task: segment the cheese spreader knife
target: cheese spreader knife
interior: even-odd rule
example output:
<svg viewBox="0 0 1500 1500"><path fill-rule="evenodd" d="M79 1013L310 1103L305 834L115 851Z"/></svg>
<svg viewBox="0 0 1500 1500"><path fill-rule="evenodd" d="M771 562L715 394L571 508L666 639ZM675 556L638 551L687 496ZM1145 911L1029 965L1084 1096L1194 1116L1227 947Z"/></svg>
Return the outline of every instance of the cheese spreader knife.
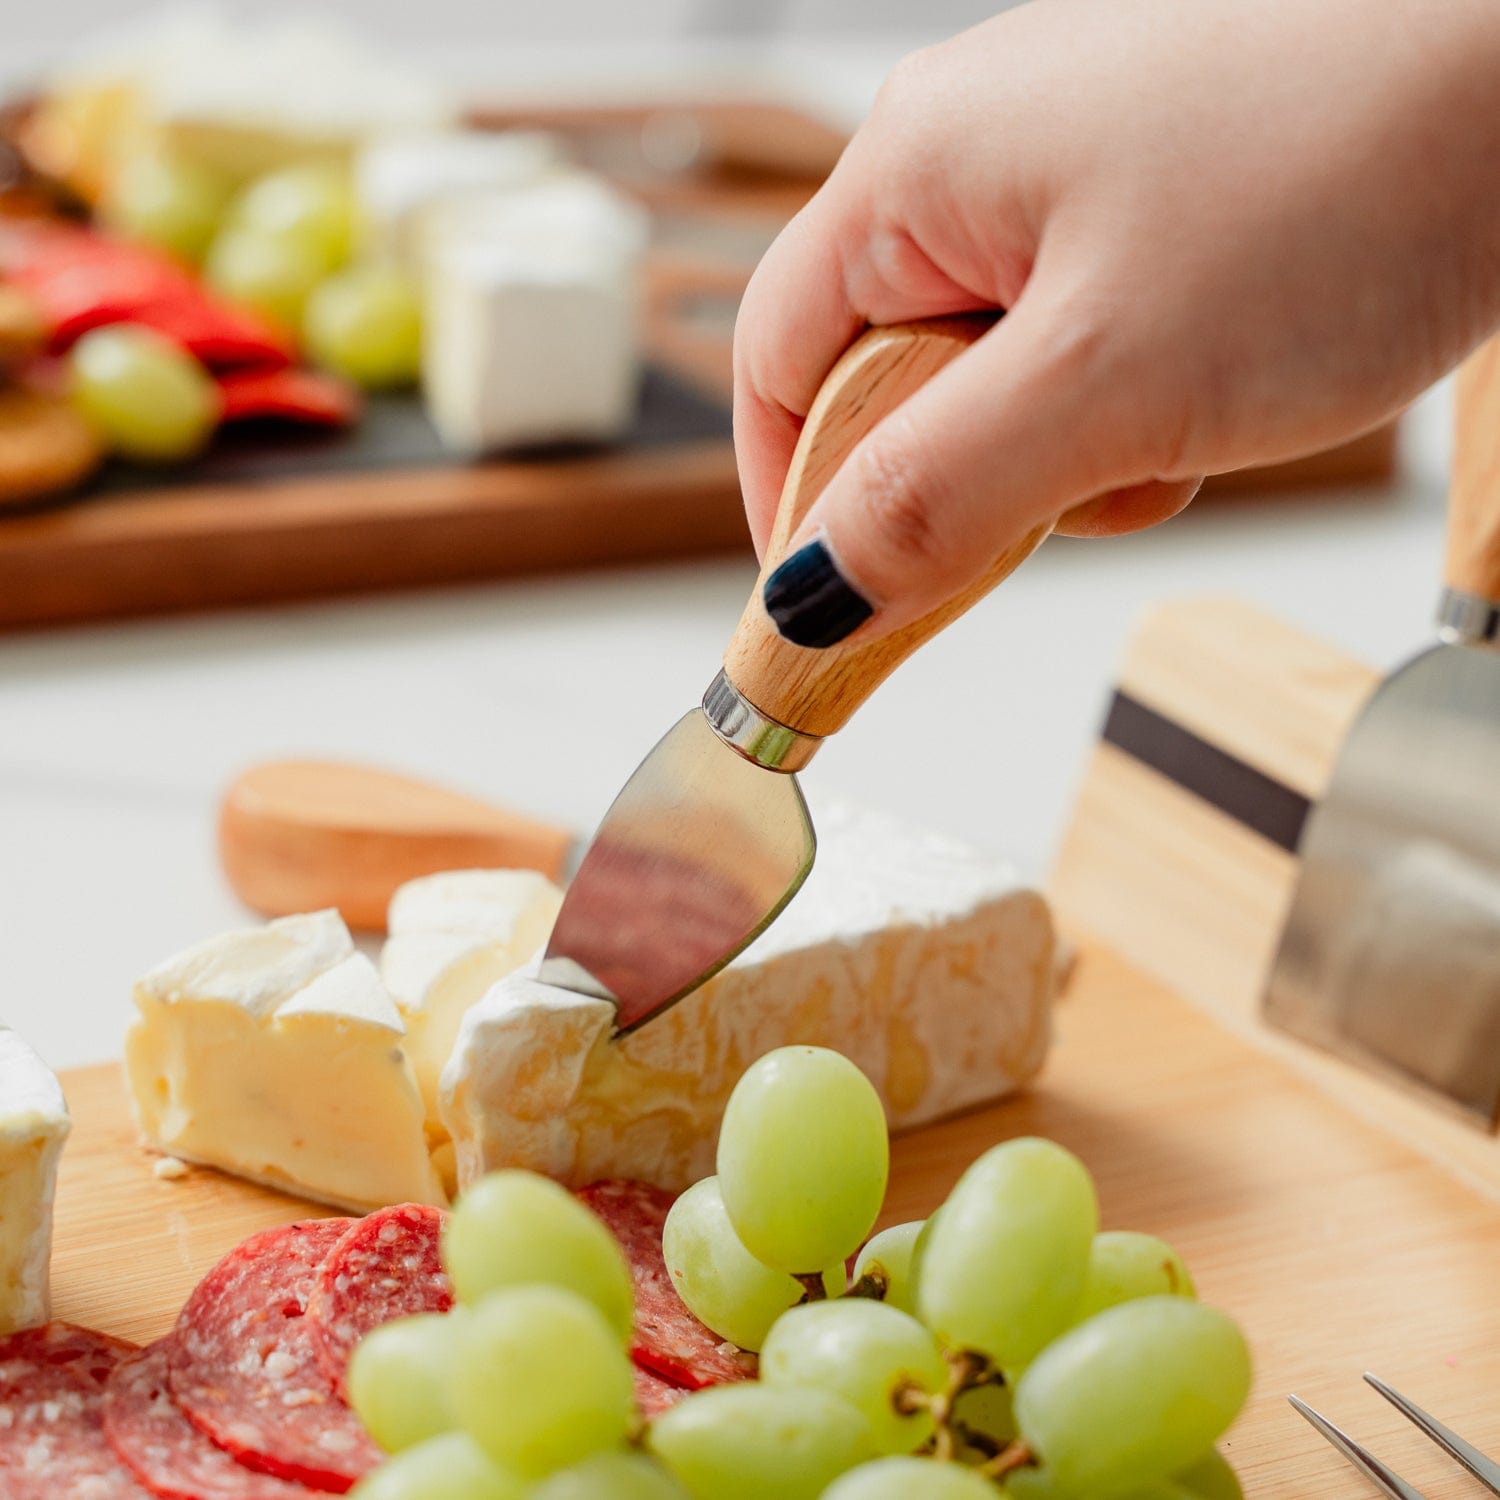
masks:
<svg viewBox="0 0 1500 1500"><path fill-rule="evenodd" d="M1038 527L998 557L978 581L936 610L884 639L810 650L780 636L762 604L762 587L815 500L857 443L882 419L993 326L987 317L956 317L868 330L841 357L814 400L791 462L759 581L702 704L677 723L649 754L611 805L569 888L538 973L543 981L615 1003L619 1033L636 1029L724 966L775 919L803 883L815 858L815 832L795 774L909 653L976 602L1032 553L1051 528Z"/></svg>
<svg viewBox="0 0 1500 1500"><path fill-rule="evenodd" d="M1433 1093L1491 1128L1500 1120L1500 617L1500 340L1492 340L1468 360L1459 377L1457 439L1450 495L1445 581L1439 612L1439 643L1400 668L1379 687L1351 729L1300 842L1300 873L1263 1007L1269 1022L1380 1074Z"/></svg>

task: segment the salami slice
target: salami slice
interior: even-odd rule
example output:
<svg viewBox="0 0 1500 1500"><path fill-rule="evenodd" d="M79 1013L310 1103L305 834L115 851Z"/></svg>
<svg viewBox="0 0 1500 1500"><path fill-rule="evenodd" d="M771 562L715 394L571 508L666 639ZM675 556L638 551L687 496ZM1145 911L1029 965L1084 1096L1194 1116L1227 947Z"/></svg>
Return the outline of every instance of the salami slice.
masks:
<svg viewBox="0 0 1500 1500"><path fill-rule="evenodd" d="M319 1266L354 1221L333 1219L297 1223L261 1232L228 1254L204 1278L184 1308L167 1348L171 1395L193 1426L246 1467L319 1489L342 1493L380 1462L382 1456L317 1361L305 1313Z"/></svg>
<svg viewBox="0 0 1500 1500"><path fill-rule="evenodd" d="M634 1372L634 1385L635 1401L642 1415L649 1420L671 1407L690 1393L686 1389L669 1383L653 1371L637 1366Z"/></svg>
<svg viewBox="0 0 1500 1500"><path fill-rule="evenodd" d="M134 1346L82 1328L56 1322L0 1339L0 1500L150 1500L148 1495L115 1456L103 1430L102 1409L106 1384L113 1369L134 1350Z"/></svg>
<svg viewBox="0 0 1500 1500"><path fill-rule="evenodd" d="M453 1304L453 1289L441 1263L440 1236L444 1215L438 1208L417 1204L404 1204L380 1210L354 1223L328 1254L317 1275L308 1306L308 1331L321 1367L340 1389L352 1351L364 1335L389 1320L420 1313L449 1311Z"/></svg>
<svg viewBox="0 0 1500 1500"><path fill-rule="evenodd" d="M169 1341L164 1340L126 1358L113 1369L104 1395L103 1420L105 1435L120 1460L158 1500L308 1500L320 1493L302 1485L251 1470L211 1442L189 1422L172 1398L168 1386Z"/></svg>
<svg viewBox="0 0 1500 1500"><path fill-rule="evenodd" d="M662 1250L662 1231L674 1196L649 1184L623 1179L599 1181L579 1191L577 1196L603 1220L620 1242L632 1271L635 1297L635 1335L631 1354L638 1365L690 1390L753 1377L755 1359L722 1340L695 1317L678 1296L668 1274Z"/></svg>

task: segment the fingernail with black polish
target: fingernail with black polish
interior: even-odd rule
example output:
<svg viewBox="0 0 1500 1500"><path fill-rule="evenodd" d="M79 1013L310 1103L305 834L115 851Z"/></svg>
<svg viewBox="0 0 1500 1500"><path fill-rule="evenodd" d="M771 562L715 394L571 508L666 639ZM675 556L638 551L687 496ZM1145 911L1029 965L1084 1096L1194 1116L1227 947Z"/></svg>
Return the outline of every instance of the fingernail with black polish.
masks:
<svg viewBox="0 0 1500 1500"><path fill-rule="evenodd" d="M873 615L873 606L843 578L826 543L816 538L785 559L767 579L762 596L767 611L783 638L804 647L825 648L842 641Z"/></svg>

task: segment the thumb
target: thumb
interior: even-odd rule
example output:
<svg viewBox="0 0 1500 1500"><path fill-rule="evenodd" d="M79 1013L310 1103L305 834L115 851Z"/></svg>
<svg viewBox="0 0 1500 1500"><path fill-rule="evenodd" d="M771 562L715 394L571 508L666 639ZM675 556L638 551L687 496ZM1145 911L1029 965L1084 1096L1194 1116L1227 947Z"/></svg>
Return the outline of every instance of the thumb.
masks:
<svg viewBox="0 0 1500 1500"><path fill-rule="evenodd" d="M1128 483L1127 530L1172 515L1190 500L1196 483L1140 483L1151 472L1138 416L1140 383L1122 370L1115 340L1088 332L1072 299L1047 299L1029 288L1010 313L875 427L850 454L809 512L764 588L765 607L782 635L798 644L825 648L857 633L861 641L886 635L942 606L982 578L998 558L1039 524L1055 522L1065 512Z"/></svg>

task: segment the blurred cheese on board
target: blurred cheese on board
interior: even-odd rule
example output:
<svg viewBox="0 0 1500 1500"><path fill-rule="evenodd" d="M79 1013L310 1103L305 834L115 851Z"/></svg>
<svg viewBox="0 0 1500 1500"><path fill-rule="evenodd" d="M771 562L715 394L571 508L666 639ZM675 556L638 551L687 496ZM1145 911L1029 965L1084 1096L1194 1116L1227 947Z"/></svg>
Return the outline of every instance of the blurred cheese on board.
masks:
<svg viewBox="0 0 1500 1500"><path fill-rule="evenodd" d="M49 1270L57 1164L71 1124L59 1082L37 1054L13 1031L0 1025L0 1336L46 1322L49 1316Z"/></svg>
<svg viewBox="0 0 1500 1500"><path fill-rule="evenodd" d="M134 996L139 1014L126 1035L126 1070L141 1135L147 1145L181 1160L211 1165L260 1183L358 1212L399 1201L444 1202L446 1196L428 1155L420 1093L403 1047L406 1026L371 962L356 950L336 911L279 919L262 928L223 934L166 961L137 983Z"/></svg>
<svg viewBox="0 0 1500 1500"><path fill-rule="evenodd" d="M477 190L509 189L529 184L564 165L565 155L560 137L541 131L481 131L454 130L379 136L358 151L354 166L354 185L367 249L415 268L422 214L438 205Z"/></svg>
<svg viewBox="0 0 1500 1500"><path fill-rule="evenodd" d="M435 1143L447 1138L438 1116L439 1080L466 1011L501 978L517 969L542 948L563 900L559 888L535 870L459 870L420 878L402 885L392 898L380 963L381 977L401 1011L407 1030L406 1048L426 1109L429 1138Z"/></svg>
<svg viewBox="0 0 1500 1500"><path fill-rule="evenodd" d="M472 454L554 442L610 440L629 430L640 380L641 263L649 233L646 212L599 179L570 171L512 190L470 194L436 205L421 218L420 251L425 286L423 384L428 413L445 443Z"/></svg>
<svg viewBox="0 0 1500 1500"><path fill-rule="evenodd" d="M453 1138L460 1186L497 1167L527 1167L578 1185L603 1177L629 1175L677 1190L712 1172L718 1123L732 1087L748 1064L779 1045L814 1044L832 1047L853 1059L877 1085L894 1129L914 1126L1006 1094L1036 1075L1047 1051L1054 980L1054 929L1048 905L1002 864L877 814L834 807L818 815L819 858L805 887L775 924L719 975L640 1030L613 1041L611 1005L540 984L525 970L502 980L467 1014L442 1081L442 1118Z"/></svg>

